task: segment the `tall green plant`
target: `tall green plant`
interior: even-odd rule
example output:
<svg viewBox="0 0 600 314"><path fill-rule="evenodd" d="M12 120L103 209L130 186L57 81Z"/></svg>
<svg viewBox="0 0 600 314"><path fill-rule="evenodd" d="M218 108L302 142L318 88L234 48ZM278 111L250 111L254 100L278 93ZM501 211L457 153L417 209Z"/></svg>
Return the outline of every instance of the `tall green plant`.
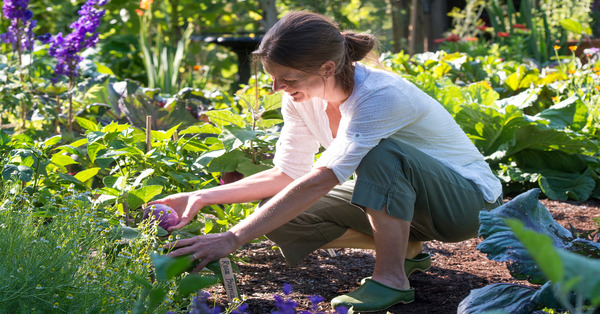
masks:
<svg viewBox="0 0 600 314"><path fill-rule="evenodd" d="M186 53L194 27L192 23L188 24L186 29L177 40L175 46L171 46L165 39L167 25L160 23L154 25L151 4L147 8L140 17L139 41L148 80L148 87L153 88L161 88L162 92L167 94L172 95L181 88L180 83L180 69Z"/></svg>

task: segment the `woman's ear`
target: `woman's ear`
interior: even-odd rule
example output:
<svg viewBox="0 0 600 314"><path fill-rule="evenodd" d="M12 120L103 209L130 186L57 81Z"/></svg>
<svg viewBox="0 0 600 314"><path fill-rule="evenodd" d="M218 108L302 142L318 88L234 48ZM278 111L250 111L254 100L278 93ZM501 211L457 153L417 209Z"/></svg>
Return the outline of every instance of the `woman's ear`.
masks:
<svg viewBox="0 0 600 314"><path fill-rule="evenodd" d="M327 61L323 63L320 69L321 75L328 77L333 76L335 75L335 71L336 67L335 62L331 61Z"/></svg>

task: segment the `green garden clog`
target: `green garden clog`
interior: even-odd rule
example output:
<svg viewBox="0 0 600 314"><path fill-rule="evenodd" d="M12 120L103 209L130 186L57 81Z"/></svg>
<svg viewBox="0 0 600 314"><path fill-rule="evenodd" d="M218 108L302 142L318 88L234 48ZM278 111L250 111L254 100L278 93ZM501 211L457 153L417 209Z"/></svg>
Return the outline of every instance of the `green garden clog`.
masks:
<svg viewBox="0 0 600 314"><path fill-rule="evenodd" d="M417 272L423 272L427 270L431 267L431 255L428 253L418 253L414 258L410 259L405 259L404 265L405 273L408 278L412 273Z"/></svg>
<svg viewBox="0 0 600 314"><path fill-rule="evenodd" d="M371 279L365 279L363 285L347 294L336 297L331 301L332 308L343 306L347 308L352 312L371 312L384 310L391 306L400 303L404 304L413 302L415 297L414 289L402 290L393 288L378 282Z"/></svg>
<svg viewBox="0 0 600 314"><path fill-rule="evenodd" d="M423 272L427 270L431 267L431 255L427 253L420 253L412 259L405 259L404 267L407 278L414 272ZM371 277L366 277L361 280L361 286L365 281L367 279L371 279Z"/></svg>

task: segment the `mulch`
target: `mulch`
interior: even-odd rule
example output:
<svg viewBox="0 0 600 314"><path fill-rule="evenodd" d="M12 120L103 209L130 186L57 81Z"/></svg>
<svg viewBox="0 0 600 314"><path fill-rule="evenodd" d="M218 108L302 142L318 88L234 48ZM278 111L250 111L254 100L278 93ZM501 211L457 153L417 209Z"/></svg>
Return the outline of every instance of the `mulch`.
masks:
<svg viewBox="0 0 600 314"><path fill-rule="evenodd" d="M238 256L246 259L245 263L238 263L240 271L237 275L238 284L251 313L270 313L277 310L273 296L277 295L292 299L298 303L297 311L311 311L311 305L308 296L321 295L326 301L319 303L318 311L329 313L333 312L328 302L336 296L356 289L361 279L371 275L375 260L372 250L336 249L336 256L331 256L323 250L314 253L295 267L289 267L270 241L247 244L237 252ZM476 238L457 243L443 243L435 240L425 243L424 251L432 255L433 266L426 273L415 273L410 278L411 286L416 289L415 301L409 304L392 306L386 312L395 313L455 313L460 302L473 290L497 282L531 285L527 282L513 279L504 263L493 262L475 248L483 239ZM597 229L598 225L592 219L600 217L600 201L593 199L583 202L540 200L558 222L567 228L573 227L579 232ZM216 303L222 306L226 304L226 295L222 286L216 285L209 290ZM282 288L285 283L291 284L293 291L285 297Z"/></svg>

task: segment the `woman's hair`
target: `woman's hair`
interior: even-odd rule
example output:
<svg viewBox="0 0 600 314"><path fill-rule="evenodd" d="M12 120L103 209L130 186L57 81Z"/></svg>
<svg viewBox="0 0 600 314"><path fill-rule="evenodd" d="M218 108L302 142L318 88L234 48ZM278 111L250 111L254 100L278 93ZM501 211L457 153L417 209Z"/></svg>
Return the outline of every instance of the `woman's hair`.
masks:
<svg viewBox="0 0 600 314"><path fill-rule="evenodd" d="M354 84L354 62L364 59L376 46L376 39L373 35L348 31L341 32L335 22L323 15L301 11L295 11L287 14L268 30L263 38L259 47L253 53L256 63L257 59L270 63L274 63L315 75L326 61L333 61L336 66L335 79L345 91L352 91Z"/></svg>

